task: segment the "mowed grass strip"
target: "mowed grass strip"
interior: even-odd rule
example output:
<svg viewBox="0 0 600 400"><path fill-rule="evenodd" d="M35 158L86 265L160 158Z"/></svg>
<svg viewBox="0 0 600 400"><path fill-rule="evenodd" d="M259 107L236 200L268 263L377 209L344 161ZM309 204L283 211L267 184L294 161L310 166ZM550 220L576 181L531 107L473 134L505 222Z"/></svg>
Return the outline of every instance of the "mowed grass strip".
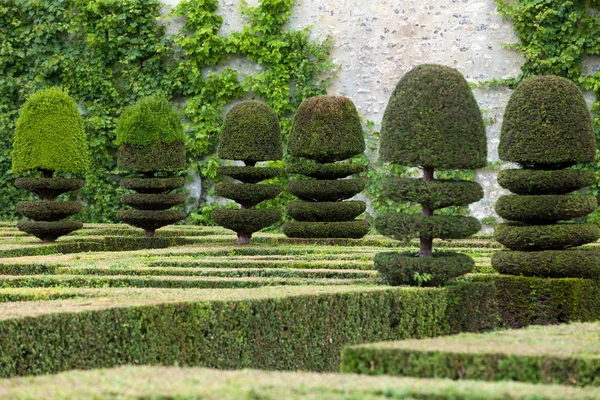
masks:
<svg viewBox="0 0 600 400"><path fill-rule="evenodd" d="M533 326L519 330L510 330L478 334L461 334L447 337L423 340L411 340L355 346L344 349L342 357L342 371L378 375L382 374L418 377L432 377L456 379L471 379L492 381L513 380L524 382L547 384L551 383L581 386L600 386L600 323L573 323L573 324L553 326Z"/></svg>
<svg viewBox="0 0 600 400"><path fill-rule="evenodd" d="M255 370L233 371L222 371L200 368L154 367L122 367L108 370L74 371L54 375L0 380L0 397L7 399L95 399L108 398L131 399L194 399L217 400L267 399L310 400L322 399L337 400L359 399L382 400L386 399L489 400L596 400L600 397L600 390L593 388L586 389L553 385L543 386L512 382L500 383L474 382L386 377L374 377L346 374L321 374L301 372L271 372Z"/></svg>
<svg viewBox="0 0 600 400"><path fill-rule="evenodd" d="M333 279L323 279L319 278L313 279L271 277L267 278L255 277L222 277L200 276L146 276L112 275L101 276L97 275L22 275L18 276L0 275L0 288L37 287L81 287L92 288L115 287L161 288L252 288L266 286L311 285L345 285L377 283L377 278Z"/></svg>

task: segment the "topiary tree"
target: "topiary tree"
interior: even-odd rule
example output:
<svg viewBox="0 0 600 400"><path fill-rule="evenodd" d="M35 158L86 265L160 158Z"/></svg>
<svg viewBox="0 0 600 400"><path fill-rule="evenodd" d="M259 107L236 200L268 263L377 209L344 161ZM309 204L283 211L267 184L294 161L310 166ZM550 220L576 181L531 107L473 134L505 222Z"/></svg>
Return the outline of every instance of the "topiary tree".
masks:
<svg viewBox="0 0 600 400"><path fill-rule="evenodd" d="M62 219L77 214L82 210L82 203L75 201L57 201L53 200L60 194L81 189L84 184L84 180L54 177L54 173L67 173L77 175L84 175L88 168L88 145L82 119L75 102L64 90L57 88L49 88L35 93L26 100L16 124L12 156L12 172L17 173L36 171L41 172L42 177L17 178L15 184L18 188L29 190L42 201L23 201L16 205L17 211L33 221L20 221L17 225L18 229L31 234L44 241L53 241L61 236L82 228L82 222Z"/></svg>
<svg viewBox="0 0 600 400"><path fill-rule="evenodd" d="M434 178L435 169L474 169L486 166L487 146L485 130L480 110L468 84L457 70L445 66L429 64L415 67L401 78L390 98L382 122L380 157L385 161L402 165L422 168L423 179L399 178L389 179L385 186L384 195L395 201L406 201L420 203L422 207L422 215L414 215L395 213L381 215L376 218L375 227L381 233L399 240L407 240L417 236L420 241L420 249L417 257L412 253L380 253L375 256L375 267L391 285L411 284L441 285L449 279L471 271L474 265L473 260L466 255L448 252L433 252L433 238L452 239L465 238L479 231L480 223L474 217L434 215L435 210L451 206L464 206L483 198L483 189L476 182L460 180L439 180Z"/></svg>
<svg viewBox="0 0 600 400"><path fill-rule="evenodd" d="M186 169L186 156L184 142L184 132L180 117L167 99L159 96L152 96L143 98L123 112L118 122L116 143L120 146L118 156L118 169L127 170L138 175L122 179L120 186L138 192L121 196L121 202L134 208L134 210L120 210L117 214L118 219L130 225L144 229L147 237L153 237L157 229L177 222L185 218L185 211L169 210L173 206L185 203L185 195L168 193L173 190L182 187L186 180L182 177L177 177L172 174ZM161 177L155 176L160 173Z"/></svg>
<svg viewBox="0 0 600 400"><path fill-rule="evenodd" d="M514 91L506 107L500 138L499 155L502 160L514 162L521 165L522 169L509 169L500 171L498 178L500 185L514 193L500 198L495 205L499 216L512 222L501 223L495 230L495 238L512 251L498 251L492 258L492 267L503 274L561 278L566 277L595 278L600 277L600 253L594 250L569 249L577 246L596 241L600 236L600 227L586 223L561 222L585 216L598 208L595 196L568 194L597 182L595 172L575 169L564 169L576 164L594 162L596 142L590 114L582 94L571 80L554 76L542 76L526 80Z"/></svg>
<svg viewBox="0 0 600 400"><path fill-rule="evenodd" d="M219 184L215 186L215 191L218 195L235 201L240 204L241 209L222 209L214 210L212 216L216 223L237 233L237 244L248 244L253 233L273 224L282 218L281 210L271 209L253 209L253 207L266 200L276 198L282 191L281 186L274 184L258 184L258 182L278 176L282 171L278 168L256 167L256 162L274 160L280 160L283 155L279 120L275 112L267 105L259 101L249 100L235 105L226 115L221 133L218 150L218 156L224 159L239 160L244 162L245 166L223 166L218 168L217 172L243 182L239 184Z"/></svg>
<svg viewBox="0 0 600 400"><path fill-rule="evenodd" d="M365 149L362 127L356 108L349 98L341 96L316 96L307 99L300 105L294 118L292 131L288 139L288 150L291 156L307 158L313 162L296 162L287 167L288 172L308 176L312 180L294 180L289 182L287 191L303 200L288 203L286 207L288 213L295 221L284 224L283 231L289 238L361 238L369 232L370 226L367 221L354 219L365 211L366 206L363 201L342 201L353 197L365 188L365 181L356 179L340 179L363 171L365 167L361 165L335 163L362 153Z"/></svg>

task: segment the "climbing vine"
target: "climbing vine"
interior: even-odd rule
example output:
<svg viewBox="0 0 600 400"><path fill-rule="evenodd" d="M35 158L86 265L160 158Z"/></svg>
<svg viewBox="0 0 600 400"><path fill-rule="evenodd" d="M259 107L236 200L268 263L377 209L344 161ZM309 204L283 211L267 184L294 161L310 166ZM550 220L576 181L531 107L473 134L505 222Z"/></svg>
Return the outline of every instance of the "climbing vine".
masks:
<svg viewBox="0 0 600 400"><path fill-rule="evenodd" d="M27 195L14 188L9 164L14 126L21 105L30 93L41 88L56 85L66 88L81 106L92 152L91 167L81 194L88 203L82 218L89 222L113 222L122 192L118 185L116 164L115 133L116 121L123 109L143 96L162 93L181 106L187 122L187 148L191 171L200 175L203 183L216 179L216 168L220 162L214 153L224 108L239 98L254 97L265 101L279 114L284 137L289 132L291 115L304 98L325 92L327 73L334 70L329 57L331 42L310 41L308 30L292 31L284 27L293 6L293 0L261 0L257 8L242 4L241 11L247 21L242 29L225 35L218 33L223 21L217 12L217 0L183 0L168 17L161 14L162 3L158 0L4 0L0 7L0 219L16 219L14 204ZM233 57L243 57L260 66L259 72L244 75L226 64ZM192 222L207 222L211 207L199 207L211 191L205 185L202 196L192 207ZM175 34L167 34L166 25L171 16L185 18L182 32Z"/></svg>

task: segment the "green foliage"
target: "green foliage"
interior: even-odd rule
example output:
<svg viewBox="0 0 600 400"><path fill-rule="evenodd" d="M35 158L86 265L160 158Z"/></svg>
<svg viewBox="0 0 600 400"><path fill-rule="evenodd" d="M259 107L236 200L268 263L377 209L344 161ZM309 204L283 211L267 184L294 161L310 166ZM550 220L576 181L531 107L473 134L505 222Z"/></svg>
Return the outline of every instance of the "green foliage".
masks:
<svg viewBox="0 0 600 400"><path fill-rule="evenodd" d="M82 175L87 171L89 165L87 138L84 129L82 119L75 102L66 92L58 88L49 88L44 90L39 90L28 98L22 108L19 118L16 123L12 156L12 170L16 173L21 173L26 171L45 170L56 172L63 172Z"/></svg>
<svg viewBox="0 0 600 400"><path fill-rule="evenodd" d="M281 186L274 184L249 184L242 183L238 184L217 184L215 187L215 193L220 196L233 200L238 203L244 208L249 208L254 206L263 201L276 198L282 191Z"/></svg>
<svg viewBox="0 0 600 400"><path fill-rule="evenodd" d="M217 209L212 212L214 221L219 225L232 230L237 233L251 234L276 223L282 216L281 210L275 209Z"/></svg>
<svg viewBox="0 0 600 400"><path fill-rule="evenodd" d="M439 65L428 64L415 67L401 78L392 94L383 117L380 154L383 160L403 165L447 169L473 169L485 166L487 155L487 142L481 113L471 90L463 76L455 69Z"/></svg>
<svg viewBox="0 0 600 400"><path fill-rule="evenodd" d="M294 201L286 204L286 211L296 221L322 222L345 221L350 221L354 219L364 212L366 208L365 202L361 201L325 202Z"/></svg>
<svg viewBox="0 0 600 400"><path fill-rule="evenodd" d="M594 211L598 207L597 202L595 197L590 195L506 195L499 198L494 208L500 217L510 220L532 223L547 223L577 218L585 216Z"/></svg>
<svg viewBox="0 0 600 400"><path fill-rule="evenodd" d="M125 109L119 118L116 133L116 139L115 144L119 146L126 144L136 146L147 146L159 141L168 144L175 142L184 142L184 132L180 117L171 104L165 97L159 96L149 96L141 99L132 106Z"/></svg>
<svg viewBox="0 0 600 400"><path fill-rule="evenodd" d="M222 166L217 169L217 173L227 176L245 183L257 183L267 179L269 179L281 176L283 171L279 168L267 167L257 168L249 166Z"/></svg>
<svg viewBox="0 0 600 400"><path fill-rule="evenodd" d="M51 200L64 193L81 189L84 185L85 181L81 179L61 178L54 177L52 178L17 178L14 183L16 188L27 190L42 199Z"/></svg>
<svg viewBox="0 0 600 400"><path fill-rule="evenodd" d="M367 166L360 164L334 163L321 164L319 163L304 163L297 162L286 165L286 172L294 174L300 174L317 179L330 180L343 178L365 171Z"/></svg>
<svg viewBox="0 0 600 400"><path fill-rule="evenodd" d="M159 194L147 193L136 193L132 194L126 194L121 197L121 202L124 204L139 210L166 210L177 205L184 204L186 199L185 194L157 193Z"/></svg>
<svg viewBox="0 0 600 400"><path fill-rule="evenodd" d="M512 250L531 251L548 250L552 249L559 250L594 242L600 238L600 228L593 224L583 224L569 223L538 225L523 225L516 223L502 223L495 227L494 234L494 238L505 246Z"/></svg>
<svg viewBox="0 0 600 400"><path fill-rule="evenodd" d="M383 195L394 201L406 201L415 202L432 209L438 209L450 206L465 206L471 203L478 201L483 198L483 188L477 182L458 180L433 180L428 182L419 179L405 178L389 178L383 191Z"/></svg>
<svg viewBox="0 0 600 400"><path fill-rule="evenodd" d="M28 218L37 221L58 221L62 219L78 213L83 209L81 202L77 201L62 201L43 200L39 201L24 201L17 203L16 208L17 212Z"/></svg>
<svg viewBox="0 0 600 400"><path fill-rule="evenodd" d="M224 120L219 141L218 156L225 159L242 160L251 166L258 161L279 160L283 157L280 128L277 114L267 105L259 101L249 100L235 105L227 114Z"/></svg>
<svg viewBox="0 0 600 400"><path fill-rule="evenodd" d="M566 166L594 161L595 152L595 140L590 113L582 94L573 82L565 78L554 76L542 76L528 79L519 85L512 94L505 110L498 149L500 159L538 168L543 165L550 166L545 169L557 169L554 165Z"/></svg>
<svg viewBox="0 0 600 400"><path fill-rule="evenodd" d="M309 40L309 28L299 31L285 29L284 25L293 6L293 1L262 0L257 7L241 6L247 22L242 29L223 36L217 33L223 22L217 11L218 2L214 0L183 0L172 13L186 18L181 32L175 35L167 34L159 0L49 0L45 1L5 0L0 9L0 132L7 132L0 139L0 218L15 219L15 204L24 195L13 187L14 177L10 171L12 137L19 108L27 96L38 89L56 85L64 87L84 110L83 118L90 145L91 163L81 195L89 202L82 215L87 222L116 222L116 212L120 207L119 197L125 192L113 178L116 171L115 132L120 111L144 97L159 94L171 99L186 100L183 109L188 125L185 145L190 169L200 171L204 183L214 179L219 162L214 154L224 106L246 95L255 95L271 106L281 119L283 139L289 131L291 115L304 98L325 92L328 74L333 69L329 57L331 41L317 42ZM210 68L224 65L231 56L245 57L261 66L261 71L240 77L232 68L224 68L221 73L211 72ZM201 191L208 196L212 192L208 186Z"/></svg>
<svg viewBox="0 0 600 400"><path fill-rule="evenodd" d="M301 222L293 221L286 223L283 227L284 234L291 238L350 238L359 239L367 235L370 229L370 225L367 221L361 220L353 220L351 221L319 222Z"/></svg>
<svg viewBox="0 0 600 400"><path fill-rule="evenodd" d="M361 153L365 150L365 145L359 116L354 104L349 98L341 96L324 96L316 96L306 99L299 107L294 117L292 131L288 139L288 151L291 155L327 163L344 160Z"/></svg>
<svg viewBox="0 0 600 400"><path fill-rule="evenodd" d="M402 285L425 286L439 286L444 285L447 281L472 271L474 266L474 262L472 258L464 254L448 252L436 252L431 258L415 257L414 252L399 253L397 252L385 252L376 254L374 260L375 268L389 284L395 286ZM429 279L423 279L429 275Z"/></svg>
<svg viewBox="0 0 600 400"><path fill-rule="evenodd" d="M170 192L172 190L182 187L185 183L185 178L179 177L171 177L167 178L123 178L120 185L127 189L133 190L139 193L157 194Z"/></svg>
<svg viewBox="0 0 600 400"><path fill-rule="evenodd" d="M509 190L514 193L522 195L563 194L569 193L582 188L596 184L597 180L595 172L576 169L556 170L513 169L507 169L498 172L498 183L504 188Z"/></svg>
<svg viewBox="0 0 600 400"><path fill-rule="evenodd" d="M290 181L287 188L288 192L298 197L303 200L310 201L314 201L335 202L351 198L362 191L366 187L366 182L361 179L348 179L346 180L312 180Z"/></svg>
<svg viewBox="0 0 600 400"><path fill-rule="evenodd" d="M596 279L600 277L600 252L594 249L570 249L565 250L525 251L502 251L494 253L492 257L492 267L500 273L510 275L536 276L554 278L568 278L573 277L591 279Z"/></svg>
<svg viewBox="0 0 600 400"><path fill-rule="evenodd" d="M164 226L173 224L182 220L186 217L185 211L175 210L151 210L145 209L139 210L121 210L117 212L117 218L121 221L133 226L143 229L147 232L152 232Z"/></svg>
<svg viewBox="0 0 600 400"><path fill-rule="evenodd" d="M481 228L480 222L473 217L437 215L430 216L414 215L402 213L380 214L375 221L375 228L382 234L401 241L407 241L411 238L417 237L424 238L461 239L466 238L478 232Z"/></svg>
<svg viewBox="0 0 600 400"><path fill-rule="evenodd" d="M118 169L136 172L171 172L184 170L186 166L186 154L184 144L177 141L167 144L160 141L155 141L148 145L140 146L124 144L119 147L118 154Z"/></svg>
<svg viewBox="0 0 600 400"><path fill-rule="evenodd" d="M67 235L72 232L83 228L83 223L80 221L65 220L55 221L26 221L22 220L17 223L17 228L21 231L28 233L38 238L44 242L52 242L61 236Z"/></svg>

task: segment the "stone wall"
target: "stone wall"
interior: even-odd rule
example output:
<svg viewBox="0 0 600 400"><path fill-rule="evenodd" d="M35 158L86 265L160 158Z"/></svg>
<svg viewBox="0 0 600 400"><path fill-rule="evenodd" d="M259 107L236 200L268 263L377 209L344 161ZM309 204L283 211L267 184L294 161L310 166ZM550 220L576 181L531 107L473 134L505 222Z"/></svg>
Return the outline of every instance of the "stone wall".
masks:
<svg viewBox="0 0 600 400"><path fill-rule="evenodd" d="M312 38L321 40L332 36L335 46L332 56L339 68L328 93L348 96L353 100L365 120L373 120L378 131L387 101L400 77L417 64L438 63L457 68L470 83L519 75L523 60L515 51L503 49L503 44L517 41L509 22L503 21L496 9L495 0L373 0L369 1L333 0L297 0L288 26L295 29L310 27ZM487 128L488 142L488 159L491 163L499 160L497 151L503 110L511 94L509 88L495 89L475 89L475 96L490 123ZM505 193L496 182L497 171L487 169L478 171L475 179L484 186L485 198L471 206L471 213L479 219L494 216L493 204L500 195ZM238 10L240 0L220 0L219 12L224 18L223 34L242 27L243 21ZM236 68L257 68L243 60L235 59ZM178 0L163 0L170 5L178 4ZM249 0L250 5L255 5L258 0ZM170 29L176 30L177 20ZM374 161L377 155L369 155Z"/></svg>

